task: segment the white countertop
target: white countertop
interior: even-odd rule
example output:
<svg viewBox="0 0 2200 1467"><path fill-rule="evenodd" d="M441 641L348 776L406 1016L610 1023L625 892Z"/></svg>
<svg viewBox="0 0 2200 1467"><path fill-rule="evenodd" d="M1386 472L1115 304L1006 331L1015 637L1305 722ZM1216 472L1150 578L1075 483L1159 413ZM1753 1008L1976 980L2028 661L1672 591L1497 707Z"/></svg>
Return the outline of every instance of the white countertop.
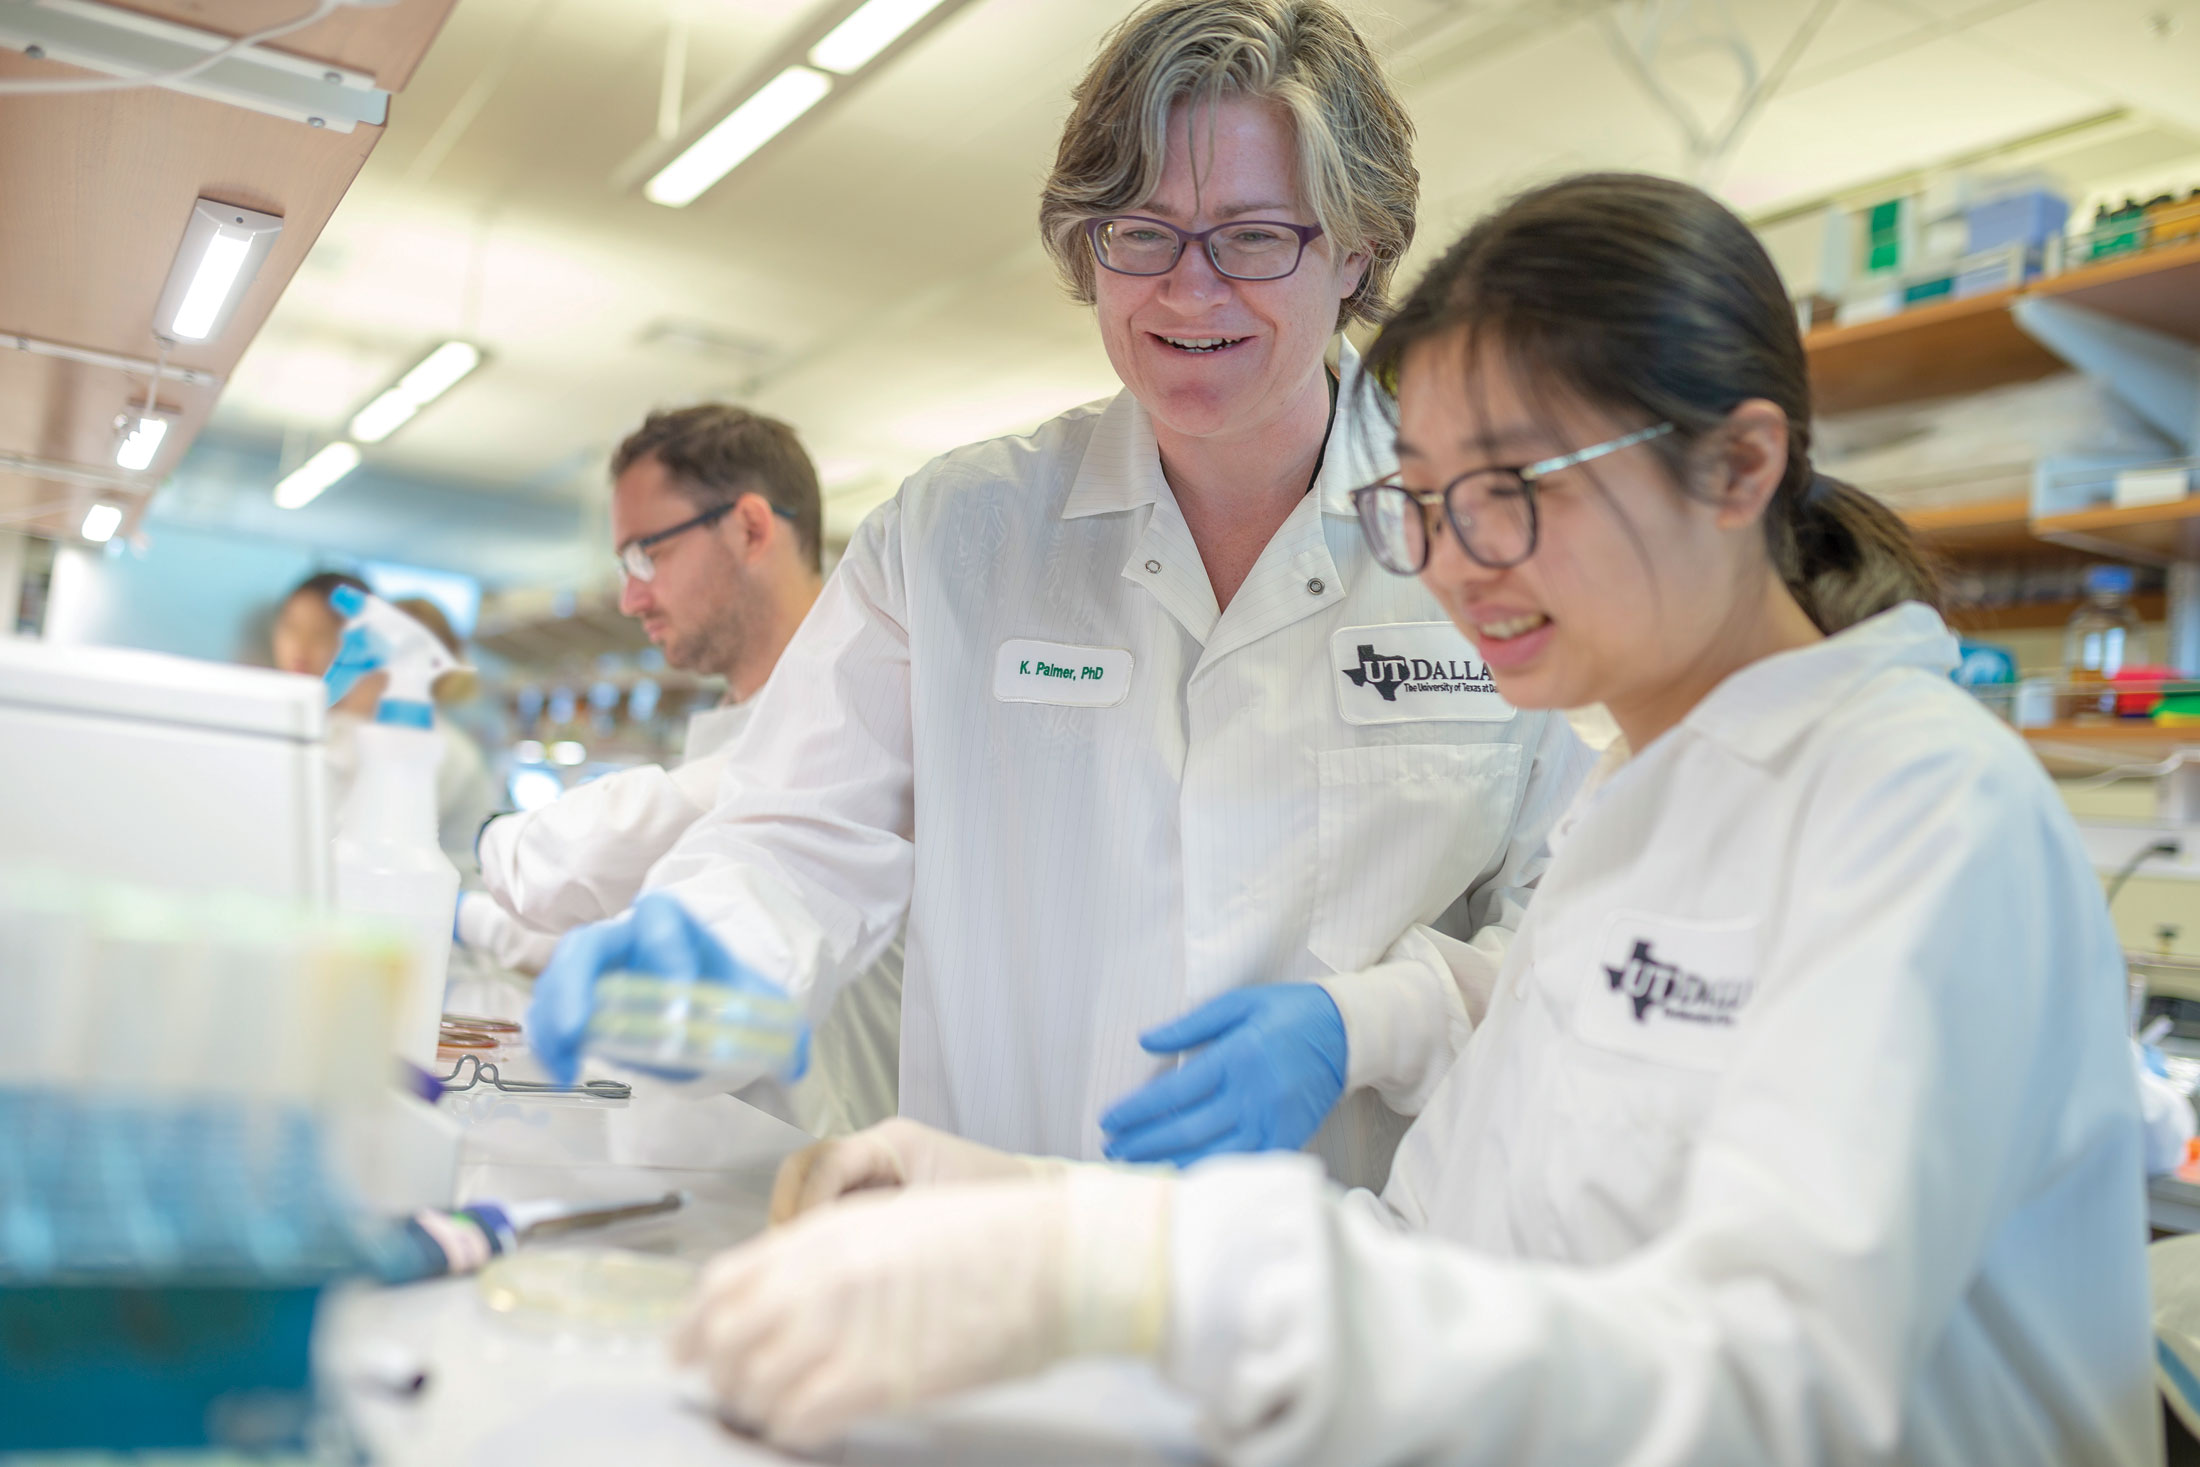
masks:
<svg viewBox="0 0 2200 1467"><path fill-rule="evenodd" d="M477 1278L464 1276L387 1289L357 1286L330 1295L315 1344L323 1378L376 1461L394 1467L481 1463L527 1467L611 1467L630 1462L672 1467L791 1461L718 1423L696 1377L673 1369L659 1333L623 1334L497 1314L487 1307ZM771 1181L782 1158L809 1140L803 1133L729 1096L679 1100L639 1085L630 1103L519 1098L480 1089L444 1098L440 1107L462 1126L459 1201L543 1198L630 1200L683 1189L692 1199L680 1212L559 1239L544 1246L628 1249L700 1262L765 1226ZM963 1398L923 1418L869 1425L825 1460L870 1463L1185 1463L1199 1460L1188 1406L1143 1369L1097 1361L1061 1370L1019 1385ZM374 1382L397 1365L425 1372L427 1385L409 1396ZM476 1013L504 1007L482 994L454 995L453 1009ZM523 1056L501 1061L507 1079L538 1076Z"/></svg>

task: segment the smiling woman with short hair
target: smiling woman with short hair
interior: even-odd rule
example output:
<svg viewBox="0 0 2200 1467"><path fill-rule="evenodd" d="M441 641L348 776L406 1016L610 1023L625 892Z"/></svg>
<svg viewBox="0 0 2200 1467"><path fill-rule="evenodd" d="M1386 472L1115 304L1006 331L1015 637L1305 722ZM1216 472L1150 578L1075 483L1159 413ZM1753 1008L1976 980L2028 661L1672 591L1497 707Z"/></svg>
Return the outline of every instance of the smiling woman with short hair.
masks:
<svg viewBox="0 0 2200 1467"><path fill-rule="evenodd" d="M1389 431L1339 327L1375 315L1413 224L1412 130L1365 42L1329 0L1163 0L1124 21L1079 87L1040 210L1041 233L1093 315L1124 392L1016 436L954 450L923 469L866 522L764 691L717 805L663 861L632 916L571 937L541 978L529 1023L539 1052L569 1069L586 1026L595 976L612 966L744 974L819 1007L907 921L902 1113L988 1144L1056 1156L1185 1162L1215 1152L1312 1147L1340 1178L1370 1183L1475 1021L1543 860L1543 835L1588 764L1562 717L1513 709L1476 670L1474 652L1422 588L1376 567L1355 530L1348 490L1390 465ZM1428 674L1368 683L1364 658L1399 658Z"/></svg>

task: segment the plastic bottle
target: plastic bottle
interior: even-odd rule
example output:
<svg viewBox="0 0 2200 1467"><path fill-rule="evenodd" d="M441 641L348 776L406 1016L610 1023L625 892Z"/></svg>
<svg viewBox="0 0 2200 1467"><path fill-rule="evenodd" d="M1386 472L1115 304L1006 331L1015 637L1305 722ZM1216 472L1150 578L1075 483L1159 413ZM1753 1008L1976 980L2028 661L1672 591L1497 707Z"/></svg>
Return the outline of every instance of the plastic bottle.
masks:
<svg viewBox="0 0 2200 1467"><path fill-rule="evenodd" d="M459 665L425 627L378 598L341 586L331 593L331 605L348 618L345 644L329 675L333 702L365 671L386 670L390 683L372 722L358 729L357 773L339 816L334 865L336 904L343 911L379 920L403 937L411 959L409 980L397 1014L395 1054L426 1069L434 1066L460 876L439 845L435 780L442 756L442 735L434 728L430 690L436 678Z"/></svg>
<svg viewBox="0 0 2200 1467"><path fill-rule="evenodd" d="M2118 565L2095 565L2087 570L2084 583L2085 595L2066 625L2064 648L2064 679L2074 690L2073 716L2113 715L2115 697L2104 688L2123 668L2145 664L2147 658L2141 621L2130 600L2135 582L2131 567ZM2094 685L2105 689L2099 693L2088 691Z"/></svg>

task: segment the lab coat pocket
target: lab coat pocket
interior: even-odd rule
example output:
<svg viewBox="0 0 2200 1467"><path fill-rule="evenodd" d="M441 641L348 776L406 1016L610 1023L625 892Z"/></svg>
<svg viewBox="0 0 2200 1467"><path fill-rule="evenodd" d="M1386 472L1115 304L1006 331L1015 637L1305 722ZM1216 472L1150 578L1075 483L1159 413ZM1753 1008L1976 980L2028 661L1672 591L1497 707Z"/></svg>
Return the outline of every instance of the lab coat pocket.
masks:
<svg viewBox="0 0 2200 1467"><path fill-rule="evenodd" d="M1553 1065L1553 1107L1537 1158L1537 1186L1544 1188L1551 1213L1569 1219L1570 1241L1562 1255L1597 1264L1617 1261L1669 1227L1677 1216L1689 1169L1721 1076L1696 1068L1616 1055L1572 1041L1566 1063Z"/></svg>
<svg viewBox="0 0 2200 1467"><path fill-rule="evenodd" d="M1372 966L1409 926L1439 916L1501 849L1510 829L1525 754L1520 744L1490 742L1434 745L1374 745L1318 753L1317 871L1308 945L1315 956L1338 973Z"/></svg>

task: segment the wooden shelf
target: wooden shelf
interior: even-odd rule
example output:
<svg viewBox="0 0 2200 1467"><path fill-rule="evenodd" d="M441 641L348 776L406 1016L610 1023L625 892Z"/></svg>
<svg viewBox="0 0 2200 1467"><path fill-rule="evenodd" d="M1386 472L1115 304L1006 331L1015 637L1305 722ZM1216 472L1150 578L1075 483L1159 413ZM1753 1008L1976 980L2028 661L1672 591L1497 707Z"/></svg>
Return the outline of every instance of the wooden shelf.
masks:
<svg viewBox="0 0 2200 1467"><path fill-rule="evenodd" d="M2028 293L2061 299L2128 322L2200 342L2200 241L2085 265L2032 285Z"/></svg>
<svg viewBox="0 0 2200 1467"><path fill-rule="evenodd" d="M2123 320L2200 341L2200 241L2083 265L2021 287L1915 308L1880 320L1812 331L1804 337L1818 411L1836 413L1972 392L2039 378L2067 368L2067 364L2020 330L2007 307L2022 294L2059 298Z"/></svg>
<svg viewBox="0 0 2200 1467"><path fill-rule="evenodd" d="M2077 772L2099 771L2105 762L2138 764L2159 763L2180 749L2200 747L2200 726L2184 728L2158 726L2146 720L2133 719L2091 724L2059 724L2019 730L2050 770ZM2070 750L2071 755L2060 755L2057 750Z"/></svg>
<svg viewBox="0 0 2200 1467"><path fill-rule="evenodd" d="M1913 532L1932 549L1950 557L2030 555L2042 548L2030 528L2028 496L2013 496L1962 504L1897 511Z"/></svg>
<svg viewBox="0 0 2200 1467"><path fill-rule="evenodd" d="M2053 630L2063 627L2081 603L2075 599L2056 600L1987 607L1953 606L1945 616L1950 628L1966 633ZM2144 622L2154 623L2162 622L2167 616L2167 598L2164 593L2150 592L2134 595L2132 604Z"/></svg>
<svg viewBox="0 0 2200 1467"><path fill-rule="evenodd" d="M1812 331L1805 338L1816 408L1823 413L1843 413L1906 401L1956 395L2041 378L2066 369L2066 363L2021 331L2007 308L2016 292L2006 290L1916 308L1879 320Z"/></svg>
<svg viewBox="0 0 2200 1467"><path fill-rule="evenodd" d="M2093 554L2166 563L2176 560L2200 559L2200 495L2176 501L2125 508L2098 508L2042 518L2031 526L2038 537Z"/></svg>
<svg viewBox="0 0 2200 1467"><path fill-rule="evenodd" d="M2092 723L2060 723L2021 730L2029 742L2055 743L2119 751L2131 746L2167 741L2178 746L2200 744L2200 726L2188 728L2163 727L2143 719L2118 719Z"/></svg>

